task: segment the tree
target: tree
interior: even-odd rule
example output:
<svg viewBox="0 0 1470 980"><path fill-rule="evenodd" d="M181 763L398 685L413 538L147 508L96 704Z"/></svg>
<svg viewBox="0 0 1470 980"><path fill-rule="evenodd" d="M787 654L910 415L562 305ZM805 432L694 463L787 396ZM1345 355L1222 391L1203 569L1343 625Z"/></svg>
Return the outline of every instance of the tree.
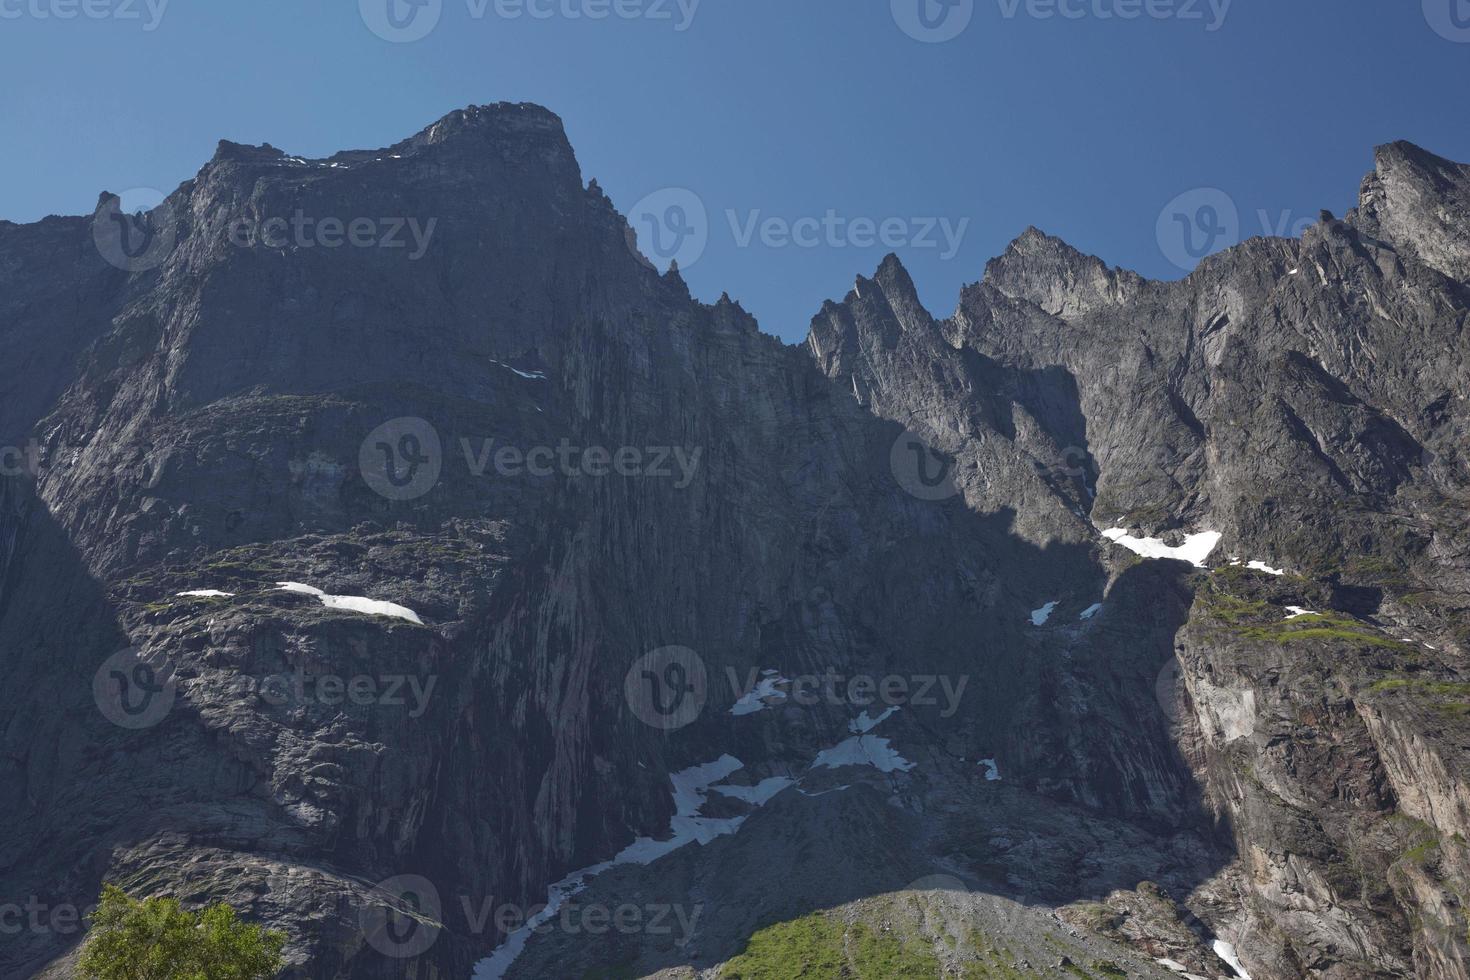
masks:
<svg viewBox="0 0 1470 980"><path fill-rule="evenodd" d="M183 909L175 898L133 899L114 885L104 885L99 906L91 916L91 930L81 953L76 976L82 980L269 980L282 968L285 933L238 921L234 908L219 902L196 912Z"/></svg>

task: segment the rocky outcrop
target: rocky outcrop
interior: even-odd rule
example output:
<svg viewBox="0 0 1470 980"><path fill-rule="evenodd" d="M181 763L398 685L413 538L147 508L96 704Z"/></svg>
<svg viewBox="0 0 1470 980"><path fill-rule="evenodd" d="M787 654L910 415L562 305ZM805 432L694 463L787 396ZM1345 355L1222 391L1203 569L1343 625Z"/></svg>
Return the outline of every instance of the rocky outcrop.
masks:
<svg viewBox="0 0 1470 980"><path fill-rule="evenodd" d="M638 930L609 946L567 928L533 936L510 970L543 976L551 963L681 977L714 970L795 924L819 937L899 923L905 951L929 944L945 966L1104 976L1233 970L1220 942L1256 977L1464 976L1467 789L1463 777L1466 363L1466 170L1402 143L1382 150L1357 211L1294 240L1253 240L1210 259L1181 283L1148 282L1030 229L937 321L895 257L818 313L805 346L781 345L729 298L707 306L629 247L634 232L579 167L553 113L504 103L458 111L397 146L312 160L230 143L150 216L147 262L109 254L117 200L104 194L95 215L0 227L0 341L18 364L0 401L0 434L29 453L0 496L0 652L18 697L0 706L0 894L81 906L109 879L140 893L223 900L288 931L291 976L465 976L515 928L485 910L538 904L550 884L584 868L580 898L610 907L701 906L686 943ZM701 707L676 724L641 700L645 655L673 648ZM0 949L4 974L64 973L81 931L38 928ZM899 678L911 686L894 703L796 695L795 678ZM1209 531L1221 537L1203 565L1141 560L1100 532L1172 545ZM637 839L663 841L672 821L703 841L650 862L612 859ZM669 777L723 759L724 783L674 797ZM913 899L940 872L963 898Z"/></svg>

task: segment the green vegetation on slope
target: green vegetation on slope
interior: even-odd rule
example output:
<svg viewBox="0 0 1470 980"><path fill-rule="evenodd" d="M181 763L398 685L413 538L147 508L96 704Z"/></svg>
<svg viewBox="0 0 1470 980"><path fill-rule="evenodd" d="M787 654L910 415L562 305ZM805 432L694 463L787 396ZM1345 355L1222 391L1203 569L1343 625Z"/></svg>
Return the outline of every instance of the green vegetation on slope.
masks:
<svg viewBox="0 0 1470 980"><path fill-rule="evenodd" d="M84 980L268 980L282 968L285 934L238 921L234 909L221 902L195 912L187 910L174 898L132 899L116 886L105 885L99 906L91 917L92 926L79 959L76 976Z"/></svg>

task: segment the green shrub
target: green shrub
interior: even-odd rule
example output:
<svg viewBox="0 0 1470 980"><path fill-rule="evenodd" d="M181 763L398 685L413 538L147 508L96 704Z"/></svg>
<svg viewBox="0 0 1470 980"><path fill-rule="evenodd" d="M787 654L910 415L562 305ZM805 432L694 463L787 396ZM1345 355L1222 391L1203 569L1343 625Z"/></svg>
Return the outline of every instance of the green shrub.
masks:
<svg viewBox="0 0 1470 980"><path fill-rule="evenodd" d="M281 952L286 940L284 933L241 922L231 906L219 902L196 912L185 910L174 898L133 899L116 886L104 885L100 903L91 917L91 930L81 952L76 975L81 980L270 980L284 965Z"/></svg>

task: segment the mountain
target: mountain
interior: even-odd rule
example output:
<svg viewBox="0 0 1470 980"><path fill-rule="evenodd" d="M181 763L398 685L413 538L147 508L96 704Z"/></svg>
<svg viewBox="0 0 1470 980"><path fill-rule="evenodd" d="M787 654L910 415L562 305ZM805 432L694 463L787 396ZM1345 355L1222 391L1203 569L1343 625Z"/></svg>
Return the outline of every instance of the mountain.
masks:
<svg viewBox="0 0 1470 980"><path fill-rule="evenodd" d="M11 696L0 701L0 887L28 919L0 948L4 976L67 976L82 934L74 916L110 880L137 894L224 901L288 933L289 977L777 976L804 955L818 974L1046 977L1464 978L1470 968L1470 577L1466 324L1470 301L1470 169L1403 142L1380 148L1356 210L1293 239L1253 239L1207 259L1183 282L1149 282L1028 229L936 320L895 256L815 316L805 345L782 345L728 297L708 306L638 253L634 230L579 168L557 116L537 106L501 104L458 110L396 146L311 160L229 142L149 215L128 215L104 192L93 215L0 225L0 440L10 464L0 494L0 650Z"/></svg>

